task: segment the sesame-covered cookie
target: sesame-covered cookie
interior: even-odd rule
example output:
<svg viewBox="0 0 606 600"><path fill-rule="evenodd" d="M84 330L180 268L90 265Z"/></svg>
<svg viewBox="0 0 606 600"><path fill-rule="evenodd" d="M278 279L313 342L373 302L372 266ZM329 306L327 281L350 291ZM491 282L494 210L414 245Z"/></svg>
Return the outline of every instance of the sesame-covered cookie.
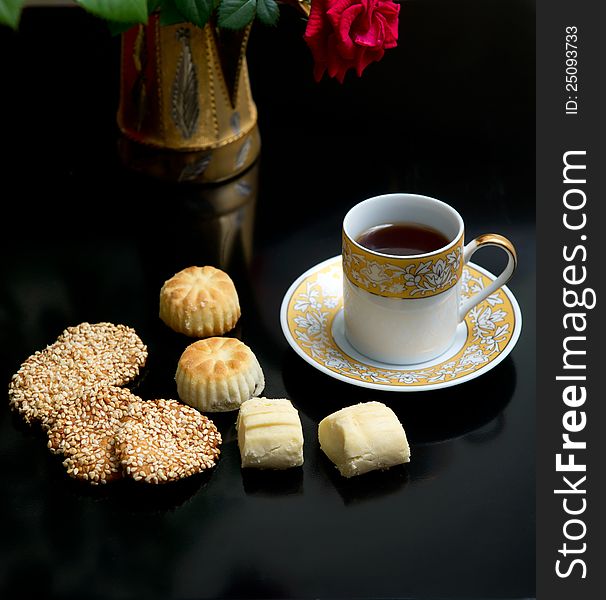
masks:
<svg viewBox="0 0 606 600"><path fill-rule="evenodd" d="M158 399L131 404L128 415L123 421L116 435L116 451L126 476L130 476L136 481L158 484L174 481L199 473L204 470L213 467L220 453L221 436L213 422L192 408L173 400Z"/></svg>
<svg viewBox="0 0 606 600"><path fill-rule="evenodd" d="M165 282L160 292L160 318L173 330L192 337L204 337L221 335L233 329L240 317L240 308L238 296L232 280L226 273L211 266L198 267L194 265L179 272Z"/></svg>
<svg viewBox="0 0 606 600"><path fill-rule="evenodd" d="M86 480L93 484L103 484L122 477L122 470L120 460L115 451L115 443L116 435L130 406L143 401L126 389L117 387L103 387L99 388L95 386L87 391L80 397L61 406L56 413L53 423L48 430L48 446L51 452L63 454L66 458L63 463L71 477Z"/></svg>
<svg viewBox="0 0 606 600"><path fill-rule="evenodd" d="M242 403L259 394L264 388L265 383L263 371L256 357L251 349L239 340L232 338L213 337L205 340L200 340L188 346L180 357L175 377L179 399L203 412L224 412L238 409Z"/></svg>
<svg viewBox="0 0 606 600"><path fill-rule="evenodd" d="M147 358L147 348L133 328L123 325L103 322L94 324L82 323L76 326L67 328L59 337L57 341L58 346L67 350L69 357L73 362L73 367L84 375L88 373L98 382L108 385L123 386L131 382L137 377Z"/></svg>
<svg viewBox="0 0 606 600"><path fill-rule="evenodd" d="M125 385L137 376L147 357L147 349L134 330L126 326L107 323L83 323L77 326L67 328L53 344L29 357L13 377L9 385L9 400L11 408L19 412L28 423L39 423L45 428L50 426L59 407L82 395L93 386Z"/></svg>

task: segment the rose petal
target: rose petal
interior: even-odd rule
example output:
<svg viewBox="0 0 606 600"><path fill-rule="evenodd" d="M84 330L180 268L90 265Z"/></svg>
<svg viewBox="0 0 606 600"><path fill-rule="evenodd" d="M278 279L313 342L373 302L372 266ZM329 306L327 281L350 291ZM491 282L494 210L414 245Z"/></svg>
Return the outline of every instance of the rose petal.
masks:
<svg viewBox="0 0 606 600"><path fill-rule="evenodd" d="M398 19L400 7L391 0L313 0L309 19L304 36L314 59L314 77L318 82L325 72L342 82L348 70L355 69L359 76L370 63L380 60L384 54L384 49L396 47L398 36Z"/></svg>
<svg viewBox="0 0 606 600"><path fill-rule="evenodd" d="M384 49L365 49L361 51L357 59L355 67L358 76L362 76L362 73L367 66L373 62L377 62L383 57L384 53Z"/></svg>
<svg viewBox="0 0 606 600"><path fill-rule="evenodd" d="M353 58L354 46L354 41L351 35L352 26L354 22L360 15L363 9L362 5L358 4L358 5L348 7L340 16L340 20L336 25L335 30L337 34L339 42L339 47L344 57L351 59Z"/></svg>
<svg viewBox="0 0 606 600"><path fill-rule="evenodd" d="M366 32L355 34L355 43L360 46L364 46L374 48L383 47L385 42L384 25L380 15L377 15L375 21Z"/></svg>

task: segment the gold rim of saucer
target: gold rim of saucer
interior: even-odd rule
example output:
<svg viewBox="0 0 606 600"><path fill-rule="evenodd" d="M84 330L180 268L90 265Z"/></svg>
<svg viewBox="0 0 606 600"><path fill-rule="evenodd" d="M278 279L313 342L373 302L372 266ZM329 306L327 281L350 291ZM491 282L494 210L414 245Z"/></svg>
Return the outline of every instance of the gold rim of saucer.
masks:
<svg viewBox="0 0 606 600"><path fill-rule="evenodd" d="M465 318L466 334L462 344L454 345L437 359L415 365L406 366L382 365L353 352L348 353L338 345L333 334L333 324L342 309L342 266L341 255L314 266L296 280L285 295L281 310L282 329L291 347L310 364L328 375L355 385L389 391L421 391L457 385L474 378L493 368L509 354L517 342L521 329L521 313L516 299L506 286L501 288L471 310ZM461 282L461 294L465 299L493 281L496 277L482 268L470 263L464 267Z"/></svg>

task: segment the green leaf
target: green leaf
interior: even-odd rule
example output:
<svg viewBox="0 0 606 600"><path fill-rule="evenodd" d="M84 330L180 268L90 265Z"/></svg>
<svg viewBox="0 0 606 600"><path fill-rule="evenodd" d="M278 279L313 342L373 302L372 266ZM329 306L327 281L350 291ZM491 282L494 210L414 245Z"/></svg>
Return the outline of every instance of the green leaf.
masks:
<svg viewBox="0 0 606 600"><path fill-rule="evenodd" d="M213 0L174 0L177 8L186 18L190 22L202 28L208 21L213 11Z"/></svg>
<svg viewBox="0 0 606 600"><path fill-rule="evenodd" d="M0 0L0 24L8 25L14 29L16 29L18 25L22 8L25 0Z"/></svg>
<svg viewBox="0 0 606 600"><path fill-rule="evenodd" d="M257 0L256 14L258 19L265 25L272 26L276 25L279 17L279 8L277 2L274 0Z"/></svg>
<svg viewBox="0 0 606 600"><path fill-rule="evenodd" d="M135 23L127 23L112 21L107 21L107 25L111 35L114 36L119 35L127 31L131 28L137 24Z"/></svg>
<svg viewBox="0 0 606 600"><path fill-rule="evenodd" d="M174 0L163 0L161 4L160 21L161 25L165 26L183 23L187 21L186 17L179 11L175 4Z"/></svg>
<svg viewBox="0 0 606 600"><path fill-rule="evenodd" d="M97 16L110 21L126 23L146 23L148 18L147 5L147 0L76 0L76 2L88 11Z"/></svg>
<svg viewBox="0 0 606 600"><path fill-rule="evenodd" d="M108 21L107 25L111 35L116 36L121 34L127 31L139 23L133 22L124 22ZM147 5L148 15L150 15L157 9L158 9L161 3L161 0L147 0Z"/></svg>
<svg viewBox="0 0 606 600"><path fill-rule="evenodd" d="M257 0L224 0L220 3L218 12L219 16L218 22L220 27L228 29L241 29L250 23L255 15L257 4Z"/></svg>

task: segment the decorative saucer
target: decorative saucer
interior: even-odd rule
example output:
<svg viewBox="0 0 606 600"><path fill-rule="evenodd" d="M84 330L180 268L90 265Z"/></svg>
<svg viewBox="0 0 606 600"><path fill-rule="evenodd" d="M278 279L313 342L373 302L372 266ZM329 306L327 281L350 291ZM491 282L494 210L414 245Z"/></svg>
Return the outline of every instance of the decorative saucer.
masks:
<svg viewBox="0 0 606 600"><path fill-rule="evenodd" d="M489 371L502 361L513 349L519 337L522 324L520 308L512 292L505 286L474 307L459 326L453 344L440 356L430 361L406 366L381 363L370 359L356 351L348 342L344 333L341 255L316 265L300 276L290 287L284 297L281 308L281 326L287 341L298 354L312 366L332 377L354 385L380 390L404 392L432 390L456 385L475 378ZM461 296L465 298L477 293L497 277L471 262L464 267L461 283Z"/></svg>

